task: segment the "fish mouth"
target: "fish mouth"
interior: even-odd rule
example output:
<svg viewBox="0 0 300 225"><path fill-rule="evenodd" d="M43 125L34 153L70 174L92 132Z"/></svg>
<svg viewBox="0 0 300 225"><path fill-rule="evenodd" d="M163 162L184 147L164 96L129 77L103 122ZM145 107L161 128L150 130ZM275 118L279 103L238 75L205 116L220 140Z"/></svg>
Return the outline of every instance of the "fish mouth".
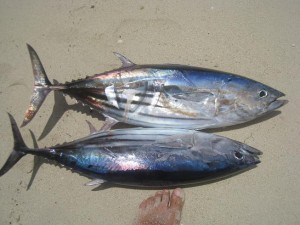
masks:
<svg viewBox="0 0 300 225"><path fill-rule="evenodd" d="M242 148L242 150L248 154L253 155L261 155L263 154L262 151L259 150L255 148L251 147L247 145L243 145Z"/></svg>
<svg viewBox="0 0 300 225"><path fill-rule="evenodd" d="M264 154L259 150L254 148L247 145L243 145L241 149L247 154L251 156L248 162L251 165L255 165L260 163L261 162L259 158L259 154L260 155Z"/></svg>
<svg viewBox="0 0 300 225"><path fill-rule="evenodd" d="M280 100L276 99L270 103L267 108L267 111L272 111L277 109L288 103L288 100Z"/></svg>
<svg viewBox="0 0 300 225"><path fill-rule="evenodd" d="M275 99L271 102L270 103L267 108L267 111L272 111L277 109L288 103L288 100L284 100L278 99L285 96L285 94L281 92L276 90L275 94L274 95Z"/></svg>
<svg viewBox="0 0 300 225"><path fill-rule="evenodd" d="M258 156L253 156L253 160L252 164L255 165L261 163L261 162Z"/></svg>

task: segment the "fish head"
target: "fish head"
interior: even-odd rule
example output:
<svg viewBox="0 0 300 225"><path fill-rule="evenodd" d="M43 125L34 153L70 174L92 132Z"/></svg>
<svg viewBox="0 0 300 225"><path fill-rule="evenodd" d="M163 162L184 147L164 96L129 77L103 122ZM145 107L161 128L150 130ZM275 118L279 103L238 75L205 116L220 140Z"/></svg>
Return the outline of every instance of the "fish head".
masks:
<svg viewBox="0 0 300 225"><path fill-rule="evenodd" d="M234 148L229 149L229 150L226 154L227 157L234 166L240 168L240 169L245 168L256 165L256 164L260 163L260 159L259 159L258 155L262 154L262 152L254 148L244 144L240 143L237 144L232 147Z"/></svg>
<svg viewBox="0 0 300 225"><path fill-rule="evenodd" d="M203 160L210 163L215 167L222 168L226 167L236 169L242 169L253 166L260 163L259 156L262 152L252 147L240 142L227 138L221 136L208 134L202 132L198 132L194 134L192 141L193 145L193 149L200 152Z"/></svg>
<svg viewBox="0 0 300 225"><path fill-rule="evenodd" d="M237 96L235 99L235 105L237 110L239 110L239 114L250 119L255 118L264 114L276 110L284 105L289 101L280 99L280 98L285 96L285 94L273 88L258 82L251 80L247 79L242 85L238 86L237 91Z"/></svg>
<svg viewBox="0 0 300 225"><path fill-rule="evenodd" d="M257 97L256 97L258 102L261 107L260 113L262 114L263 113L272 111L277 109L281 107L287 103L289 101L280 99L278 99L285 96L285 94L275 89L262 84L260 84L256 89L257 93Z"/></svg>

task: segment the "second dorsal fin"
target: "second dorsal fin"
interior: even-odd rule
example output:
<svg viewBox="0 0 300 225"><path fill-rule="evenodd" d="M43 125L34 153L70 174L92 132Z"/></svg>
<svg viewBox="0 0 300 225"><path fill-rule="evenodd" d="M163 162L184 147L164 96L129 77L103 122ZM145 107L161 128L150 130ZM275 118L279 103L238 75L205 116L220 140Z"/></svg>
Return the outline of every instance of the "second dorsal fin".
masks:
<svg viewBox="0 0 300 225"><path fill-rule="evenodd" d="M122 63L122 67L129 67L135 65L135 63L134 63L126 57L119 53L115 52L113 52L115 56L117 56L120 60Z"/></svg>

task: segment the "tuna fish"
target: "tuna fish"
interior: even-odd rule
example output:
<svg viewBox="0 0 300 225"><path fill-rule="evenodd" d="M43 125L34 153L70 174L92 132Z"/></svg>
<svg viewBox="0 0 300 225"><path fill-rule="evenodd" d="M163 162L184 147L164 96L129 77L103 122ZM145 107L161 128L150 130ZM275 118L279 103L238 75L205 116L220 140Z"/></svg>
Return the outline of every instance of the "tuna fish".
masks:
<svg viewBox="0 0 300 225"><path fill-rule="evenodd" d="M247 145L224 137L192 130L159 128L133 128L96 132L84 138L71 142L47 148L37 149L31 149L26 146L19 131L16 123L11 115L9 115L11 123L14 139L14 148L7 161L0 171L0 176L4 175L7 171L13 167L17 161L27 154L31 154L43 157L55 161L72 170L93 179L93 180L86 185L97 185L107 182L114 184L130 186L157 187L166 187L179 186L189 184L197 184L209 180L226 176L252 167L260 162L258 156L262 152Z"/></svg>
<svg viewBox="0 0 300 225"><path fill-rule="evenodd" d="M64 84L53 85L48 79L39 57L32 47L28 45L34 74L34 90L30 105L26 113L22 126L26 125L36 114L48 93L53 90L61 92L100 112L108 118L112 118L116 121L123 122L144 127L165 127L195 129L213 128L229 126L246 122L279 108L288 101L277 99L284 96L282 92L258 82L238 75L214 70L178 65L136 65L127 58L118 53L114 53L122 61L122 66L118 69L98 74L79 80Z"/></svg>

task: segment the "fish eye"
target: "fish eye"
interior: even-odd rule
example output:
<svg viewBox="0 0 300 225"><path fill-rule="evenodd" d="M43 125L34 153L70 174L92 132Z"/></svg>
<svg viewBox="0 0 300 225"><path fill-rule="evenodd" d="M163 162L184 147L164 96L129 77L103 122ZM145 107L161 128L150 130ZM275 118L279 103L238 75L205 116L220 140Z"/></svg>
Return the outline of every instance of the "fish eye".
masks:
<svg viewBox="0 0 300 225"><path fill-rule="evenodd" d="M260 90L262 91L258 91L260 92L258 93L260 98L263 98L267 96L268 94L269 93L265 90Z"/></svg>
<svg viewBox="0 0 300 225"><path fill-rule="evenodd" d="M234 151L234 157L239 160L243 159L244 157L240 152L236 151Z"/></svg>

